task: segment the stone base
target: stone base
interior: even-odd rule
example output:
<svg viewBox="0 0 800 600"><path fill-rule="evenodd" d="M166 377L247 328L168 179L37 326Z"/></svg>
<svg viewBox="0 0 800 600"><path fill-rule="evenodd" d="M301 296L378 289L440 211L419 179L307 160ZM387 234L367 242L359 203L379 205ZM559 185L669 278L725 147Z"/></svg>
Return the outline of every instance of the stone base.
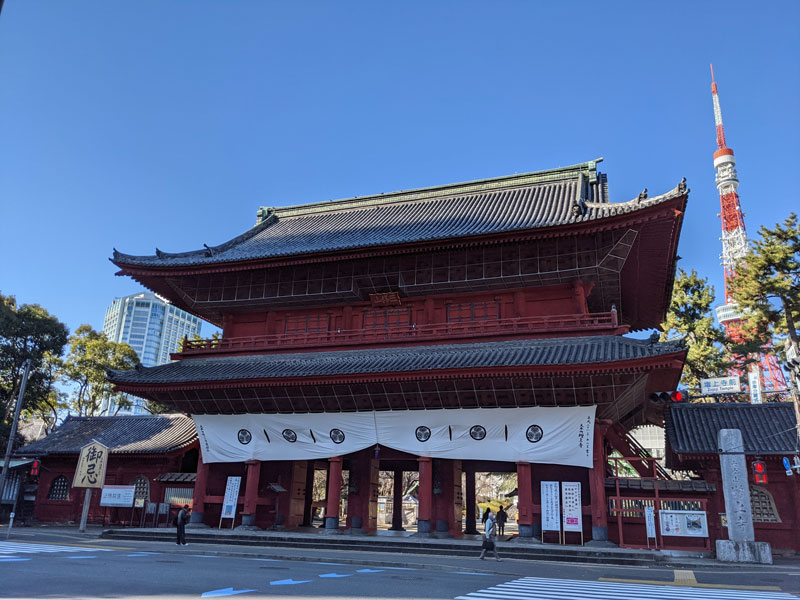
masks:
<svg viewBox="0 0 800 600"><path fill-rule="evenodd" d="M608 539L608 528L606 527L592 526L592 541L586 542L585 546L607 548L615 548L619 546Z"/></svg>
<svg viewBox="0 0 800 600"><path fill-rule="evenodd" d="M339 527L339 519L336 517L325 517L325 526L322 533L330 535L338 535L342 533Z"/></svg>
<svg viewBox="0 0 800 600"><path fill-rule="evenodd" d="M769 542L756 542L752 541L744 542L736 542L729 540L716 540L716 550L717 560L724 562L739 562L748 563L773 564L771 548Z"/></svg>
<svg viewBox="0 0 800 600"><path fill-rule="evenodd" d="M186 529L206 529L211 527L203 523L204 513L201 511L193 511L190 515L190 521L186 525Z"/></svg>
<svg viewBox="0 0 800 600"><path fill-rule="evenodd" d="M234 528L235 531L261 531L261 528L254 525L249 525L243 524Z"/></svg>
<svg viewBox="0 0 800 600"><path fill-rule="evenodd" d="M431 524L429 520L418 520L417 525L417 533L413 535L417 537L423 537L427 538L431 537Z"/></svg>
<svg viewBox="0 0 800 600"><path fill-rule="evenodd" d="M518 534L520 538L532 538L534 535L534 525L529 525L519 524L518 527Z"/></svg>

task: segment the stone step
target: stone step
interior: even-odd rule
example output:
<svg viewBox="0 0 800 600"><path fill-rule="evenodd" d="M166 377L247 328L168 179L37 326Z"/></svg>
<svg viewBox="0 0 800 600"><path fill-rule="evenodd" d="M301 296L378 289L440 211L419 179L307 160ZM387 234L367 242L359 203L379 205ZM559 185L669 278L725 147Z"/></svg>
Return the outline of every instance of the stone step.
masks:
<svg viewBox="0 0 800 600"><path fill-rule="evenodd" d="M352 550L385 553L420 554L458 556L475 556L481 544L477 540L472 544L437 541L418 542L405 538L401 540L363 539L348 535L280 536L267 534L231 535L204 534L201 528L187 531L187 537L194 543L269 547L310 548L317 550ZM505 555L518 559L583 563L598 563L634 566L653 565L659 563L659 556L653 553L641 553L616 550L607 552L602 549L571 548L562 546L543 547L501 542L499 549ZM101 537L108 539L173 542L175 535L173 529L162 532L113 529L104 531Z"/></svg>

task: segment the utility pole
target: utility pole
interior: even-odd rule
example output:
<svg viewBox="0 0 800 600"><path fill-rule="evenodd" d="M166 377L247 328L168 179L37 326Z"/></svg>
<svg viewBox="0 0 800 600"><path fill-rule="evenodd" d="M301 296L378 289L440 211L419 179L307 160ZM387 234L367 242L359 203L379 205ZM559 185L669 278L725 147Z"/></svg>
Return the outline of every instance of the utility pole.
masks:
<svg viewBox="0 0 800 600"><path fill-rule="evenodd" d="M24 366L24 373L17 400L3 464L3 469L0 475L0 497L2 495L10 463L10 458L17 429L17 424L23 400L32 363L31 359L26 359Z"/></svg>

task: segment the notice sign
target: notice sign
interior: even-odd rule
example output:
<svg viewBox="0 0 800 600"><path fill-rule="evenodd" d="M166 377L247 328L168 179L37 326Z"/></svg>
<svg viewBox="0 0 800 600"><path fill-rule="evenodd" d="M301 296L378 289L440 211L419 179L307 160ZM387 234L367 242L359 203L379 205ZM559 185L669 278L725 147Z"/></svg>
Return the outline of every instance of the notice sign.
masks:
<svg viewBox="0 0 800 600"><path fill-rule="evenodd" d="M659 517L661 533L664 536L708 537L708 533L707 518L705 512L701 511L659 510Z"/></svg>
<svg viewBox="0 0 800 600"><path fill-rule="evenodd" d="M582 532L582 515L581 486L581 482L562 482L563 526L563 531L569 531Z"/></svg>
<svg viewBox="0 0 800 600"><path fill-rule="evenodd" d="M560 531L560 507L559 482L555 481L541 481L541 507L542 531Z"/></svg>
<svg viewBox="0 0 800 600"><path fill-rule="evenodd" d="M102 488L100 506L111 507L129 507L133 506L135 493L135 486L111 485L107 485Z"/></svg>
<svg viewBox="0 0 800 600"><path fill-rule="evenodd" d="M654 506L646 506L644 510L645 519L646 527L646 532L647 538L656 538L656 533L654 511Z"/></svg>
<svg viewBox="0 0 800 600"><path fill-rule="evenodd" d="M732 377L709 378L700 380L701 394L706 395L733 393L737 393L741 391L740 381L736 375Z"/></svg>
<svg viewBox="0 0 800 600"><path fill-rule="evenodd" d="M81 448L81 451L73 481L72 487L89 488L102 488L104 484L108 452L108 448L99 442L93 441Z"/></svg>
<svg viewBox="0 0 800 600"><path fill-rule="evenodd" d="M752 404L762 404L762 394L760 376L760 368L756 366L754 369L748 372L748 382L750 390L750 398Z"/></svg>
<svg viewBox="0 0 800 600"><path fill-rule="evenodd" d="M222 509L221 519L226 518L234 519L235 515L238 499L241 480L240 476L232 476L227 478L226 489Z"/></svg>

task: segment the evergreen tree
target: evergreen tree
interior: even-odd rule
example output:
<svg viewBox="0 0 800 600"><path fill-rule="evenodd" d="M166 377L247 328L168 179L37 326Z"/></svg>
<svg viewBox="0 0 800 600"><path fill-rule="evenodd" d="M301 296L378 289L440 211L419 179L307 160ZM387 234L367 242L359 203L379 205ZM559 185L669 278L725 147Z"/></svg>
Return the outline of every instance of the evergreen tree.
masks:
<svg viewBox="0 0 800 600"><path fill-rule="evenodd" d="M683 269L679 269L674 284L672 297L666 320L662 325L663 332L660 337L662 341L676 337L686 337L688 352L681 379L681 385L689 389L692 395L699 395L700 390L699 380L703 378L722 376L731 365L725 359L723 346L724 334L721 328L715 325L711 307L715 300L714 288L694 270L687 274Z"/></svg>

